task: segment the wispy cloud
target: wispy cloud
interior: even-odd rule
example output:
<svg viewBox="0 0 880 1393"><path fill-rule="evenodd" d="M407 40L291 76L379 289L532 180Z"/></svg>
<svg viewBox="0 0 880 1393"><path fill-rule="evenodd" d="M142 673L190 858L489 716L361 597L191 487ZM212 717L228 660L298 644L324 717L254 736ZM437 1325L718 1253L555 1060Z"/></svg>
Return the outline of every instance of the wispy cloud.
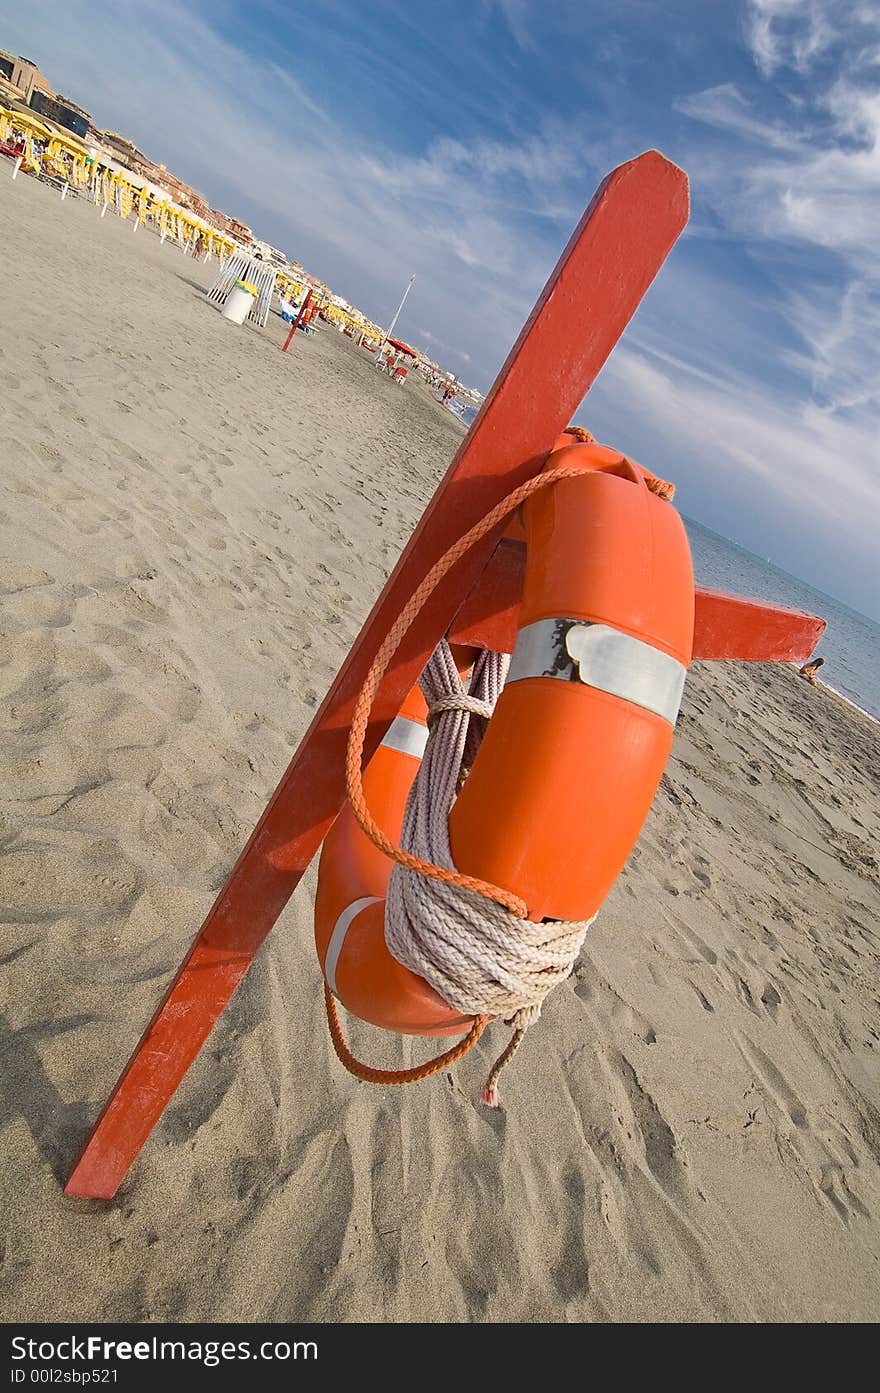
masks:
<svg viewBox="0 0 880 1393"><path fill-rule="evenodd" d="M734 83L730 82L677 99L673 104L674 109L716 128L733 134L761 147L793 153L807 148L809 143L806 136L781 123L764 120L756 114L749 102Z"/></svg>
<svg viewBox="0 0 880 1393"><path fill-rule="evenodd" d="M534 17L534 7L526 0L483 0L484 8L490 12L496 11L502 17L515 41L520 48L526 51L534 49L535 43L531 30L531 23Z"/></svg>
<svg viewBox="0 0 880 1393"><path fill-rule="evenodd" d="M771 257L773 246L802 248L814 258L802 266L798 280L779 295L780 308L802 340L803 352L787 359L803 368L819 408L832 411L861 407L878 400L880 300L880 271L876 251L880 212L880 95L840 79L817 100L817 119L823 123L822 134L811 139L794 130L788 133L777 123L766 126L752 114L738 93L715 91L701 94L680 105L688 114L724 130L746 135L758 148L757 157L717 181L709 193L725 225L756 244L755 255Z"/></svg>
<svg viewBox="0 0 880 1393"><path fill-rule="evenodd" d="M706 35L692 26L695 0L671 0L662 20L641 0L583 6L580 0L514 0L457 7L454 22L391 4L265 0L232 11L172 0L32 0L3 21L8 43L34 54L56 82L228 210L238 213L380 322L393 312L409 274L418 277L399 329L477 385L487 387L600 176L616 162L657 143L690 170L699 232L680 243L586 404L586 419L662 473L681 481L683 505L696 516L803 575L806 554L821 583L864 610L876 545L866 519L876 513L880 304L875 253L880 122L874 59L880 50L880 25L874 6L841 0L749 0L739 32L729 20L727 66L715 57L722 6L705 13ZM702 89L693 73L711 72Z"/></svg>
<svg viewBox="0 0 880 1393"><path fill-rule="evenodd" d="M747 41L757 68L764 78L771 78L788 70L803 76L811 74L836 51L877 59L877 7L873 0L746 0L745 29Z"/></svg>
<svg viewBox="0 0 880 1393"><path fill-rule="evenodd" d="M683 373L622 345L614 355L588 402L587 420L600 427L613 418L617 443L642 461L663 457L680 488L676 498L682 508L726 536L738 530L740 541L786 568L804 575L803 552L809 551L808 577L820 588L840 592L839 543L846 545L852 594L860 598L862 610L878 612L876 528L878 490L875 425L866 419L847 421L825 414L808 402L796 406L756 387L732 394L726 381ZM730 525L747 509L753 514L746 534ZM622 420L616 402L627 400L630 413Z"/></svg>
<svg viewBox="0 0 880 1393"><path fill-rule="evenodd" d="M781 67L790 67L801 73L808 72L817 59L835 40L842 13L848 11L850 16L861 7L845 0L797 0L747 0L747 32L754 59L764 78L772 77Z"/></svg>

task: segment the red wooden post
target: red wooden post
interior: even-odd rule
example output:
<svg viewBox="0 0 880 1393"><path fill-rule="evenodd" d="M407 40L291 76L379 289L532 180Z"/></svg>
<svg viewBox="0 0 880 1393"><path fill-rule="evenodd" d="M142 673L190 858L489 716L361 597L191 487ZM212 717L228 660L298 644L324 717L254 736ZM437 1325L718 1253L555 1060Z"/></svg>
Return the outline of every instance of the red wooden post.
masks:
<svg viewBox="0 0 880 1393"><path fill-rule="evenodd" d="M307 293L300 307L296 317L284 342L281 351L286 352L293 337L301 321L306 310L311 302L313 293L311 288Z"/></svg>
<svg viewBox="0 0 880 1393"><path fill-rule="evenodd" d="M344 755L352 706L383 636L428 569L453 542L513 488L535 473L599 372L688 219L688 191L686 174L653 150L613 171L602 183L559 260L473 424L427 508L169 990L119 1080L65 1188L71 1196L112 1197L300 879L344 801ZM413 683L491 554L497 537L490 535L452 570L420 614L379 688L364 757L369 759Z"/></svg>

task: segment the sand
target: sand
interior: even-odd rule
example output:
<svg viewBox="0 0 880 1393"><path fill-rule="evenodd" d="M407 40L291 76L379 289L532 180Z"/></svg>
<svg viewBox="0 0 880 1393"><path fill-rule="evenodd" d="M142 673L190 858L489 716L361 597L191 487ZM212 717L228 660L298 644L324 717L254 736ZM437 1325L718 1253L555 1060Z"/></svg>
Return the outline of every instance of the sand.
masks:
<svg viewBox="0 0 880 1393"><path fill-rule="evenodd" d="M212 274L167 244L0 168L0 236L5 253L0 324L0 907L2 1313L7 1320L864 1320L880 1314L878 727L785 669L729 664L693 668L671 763L639 845L594 928L573 978L551 998L504 1080L504 1110L488 1111L477 1100L498 1033L451 1074L405 1091L360 1086L337 1066L327 1038L311 931L312 869L114 1202L67 1201L59 1189L100 1106L235 858L462 432L417 383L400 390L330 328L280 356L281 321L261 333L226 325L200 294ZM423 1058L426 1049L354 1027L353 1040L375 1062Z"/></svg>

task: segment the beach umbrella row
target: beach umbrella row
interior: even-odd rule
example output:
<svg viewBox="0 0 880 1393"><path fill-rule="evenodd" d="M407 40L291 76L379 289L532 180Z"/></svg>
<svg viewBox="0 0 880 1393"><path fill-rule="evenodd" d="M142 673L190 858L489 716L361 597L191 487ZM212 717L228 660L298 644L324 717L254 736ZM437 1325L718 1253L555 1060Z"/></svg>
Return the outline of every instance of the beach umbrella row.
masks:
<svg viewBox="0 0 880 1393"><path fill-rule="evenodd" d="M9 155L14 148L19 151L13 176L20 170L61 186L63 198L70 191L89 195L104 217L110 210L125 220L133 219L133 230L149 225L163 241L170 237L186 253L225 258L238 249L238 243L198 215L174 202L167 193L119 165L62 128L14 107L0 107L0 143Z"/></svg>
<svg viewBox="0 0 880 1393"><path fill-rule="evenodd" d="M104 217L110 212L131 223L134 231L147 226L163 240L171 240L186 254L201 255L205 261L215 256L227 264L232 257L246 254L240 244L194 212L174 202L167 193L60 126L15 105L0 107L0 151L15 159L14 178L20 170L61 188L62 199L70 192L89 198ZM333 296L326 286L275 267L275 287L284 300L298 302L311 288L321 316L360 345L375 351L384 343L418 363L419 351L400 340L386 338L382 329L353 307ZM265 324L267 306L260 304L260 321Z"/></svg>

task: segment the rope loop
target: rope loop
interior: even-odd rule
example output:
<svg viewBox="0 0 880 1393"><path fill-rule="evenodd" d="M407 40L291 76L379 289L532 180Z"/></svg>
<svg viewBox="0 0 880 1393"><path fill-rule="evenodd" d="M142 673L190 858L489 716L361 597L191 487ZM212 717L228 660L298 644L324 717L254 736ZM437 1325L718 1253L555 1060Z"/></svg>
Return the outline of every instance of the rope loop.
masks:
<svg viewBox="0 0 880 1393"><path fill-rule="evenodd" d="M377 1085L401 1086L423 1080L458 1062L476 1045L489 1022L489 1017L477 1017L466 1036L447 1051L422 1065L400 1070L378 1069L363 1063L351 1052L343 1036L336 1002L325 981L324 988L324 1002L332 1044L337 1057L349 1073L361 1081Z"/></svg>

